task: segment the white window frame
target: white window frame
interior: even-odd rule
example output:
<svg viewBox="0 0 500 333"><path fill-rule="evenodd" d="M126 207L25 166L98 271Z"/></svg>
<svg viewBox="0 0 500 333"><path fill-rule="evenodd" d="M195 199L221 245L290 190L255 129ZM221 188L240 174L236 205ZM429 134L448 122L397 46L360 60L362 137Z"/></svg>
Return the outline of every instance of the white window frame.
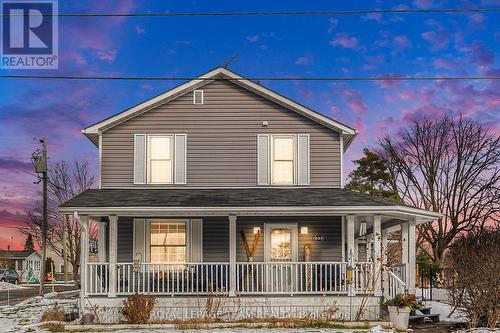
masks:
<svg viewBox="0 0 500 333"><path fill-rule="evenodd" d="M270 153L269 155L270 161L269 165L270 169L270 184L274 186L290 186L297 185L298 181L297 180L297 166L298 168L297 161L298 163L297 148L298 143L296 134L271 134L270 139ZM291 183L279 183L275 182L274 177L274 161L275 163L274 154L274 138L287 138L292 139L293 143L293 179Z"/></svg>
<svg viewBox="0 0 500 333"><path fill-rule="evenodd" d="M147 262L151 262L151 223L185 223L185 254L186 262L184 263L189 263L191 259L191 238L190 240L191 230L190 219L169 219L156 218L152 219L146 219L146 226L145 231L146 235L145 239L146 245L146 258Z"/></svg>
<svg viewBox="0 0 500 333"><path fill-rule="evenodd" d="M172 134L148 134L146 141L146 178L147 184L174 184L175 170L175 142L174 144L175 136ZM170 140L170 154L171 152L170 161L171 161L170 168L170 182L152 182L151 179L151 138L155 137L159 137L164 138L168 137Z"/></svg>
<svg viewBox="0 0 500 333"><path fill-rule="evenodd" d="M204 103L204 91L202 90L194 90L193 93L193 104L196 105L203 105ZM199 93L201 94L201 102L199 103L196 102L196 94Z"/></svg>

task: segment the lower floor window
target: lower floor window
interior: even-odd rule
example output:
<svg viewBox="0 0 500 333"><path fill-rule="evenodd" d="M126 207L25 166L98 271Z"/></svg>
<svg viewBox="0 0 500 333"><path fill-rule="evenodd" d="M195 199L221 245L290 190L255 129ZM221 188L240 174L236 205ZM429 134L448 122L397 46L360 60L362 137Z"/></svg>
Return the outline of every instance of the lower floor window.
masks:
<svg viewBox="0 0 500 333"><path fill-rule="evenodd" d="M151 262L155 263L168 262L186 262L186 222L165 222L157 221L150 223L150 248Z"/></svg>

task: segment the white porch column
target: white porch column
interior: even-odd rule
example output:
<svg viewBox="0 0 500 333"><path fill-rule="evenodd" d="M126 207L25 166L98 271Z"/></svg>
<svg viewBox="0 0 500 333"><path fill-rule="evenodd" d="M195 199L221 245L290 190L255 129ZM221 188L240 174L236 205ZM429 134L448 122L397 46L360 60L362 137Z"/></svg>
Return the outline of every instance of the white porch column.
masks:
<svg viewBox="0 0 500 333"><path fill-rule="evenodd" d="M407 286L409 294L415 294L416 272L416 221L417 220L413 219L408 222L408 254L407 277Z"/></svg>
<svg viewBox="0 0 500 333"><path fill-rule="evenodd" d="M89 255L89 235L88 220L88 216L79 216L75 210L74 215L75 219L79 220L81 226L80 243L80 284L81 288L80 293L80 311L82 314L85 313L85 298L87 295L87 266Z"/></svg>
<svg viewBox="0 0 500 333"><path fill-rule="evenodd" d="M232 297L236 296L236 225L237 215L229 215L229 281L230 285L229 292L229 296Z"/></svg>
<svg viewBox="0 0 500 333"><path fill-rule="evenodd" d="M365 237L366 241L365 245L366 253L366 262L373 261L372 254L372 244L373 234L367 234Z"/></svg>
<svg viewBox="0 0 500 333"><path fill-rule="evenodd" d="M118 216L114 215L110 215L109 218L109 282L108 297L116 297L117 276L116 272L117 250L117 226Z"/></svg>
<svg viewBox="0 0 500 333"><path fill-rule="evenodd" d="M383 229L381 235L381 242L382 250L381 248L382 254L382 264L385 265L387 264L388 256L388 233L387 229Z"/></svg>
<svg viewBox="0 0 500 333"><path fill-rule="evenodd" d="M354 231L355 217L354 215L349 215L345 218L347 218L347 234L346 232L347 240L347 255L348 261L355 269L355 258L357 258L357 247L355 247ZM355 294L354 284L352 284L348 286L348 292L349 296L354 296Z"/></svg>
<svg viewBox="0 0 500 333"><path fill-rule="evenodd" d="M408 223L404 222L406 223L401 224L401 263L406 265L405 266L405 282L407 286L409 285L408 276L409 276L408 271L409 267L408 262L408 247Z"/></svg>
<svg viewBox="0 0 500 333"><path fill-rule="evenodd" d="M98 261L102 263L106 261L106 222L98 222Z"/></svg>
<svg viewBox="0 0 500 333"><path fill-rule="evenodd" d="M382 264L383 258L382 249L381 220L381 216L375 215L373 218L373 252L374 272L373 277L374 275L374 296L382 296Z"/></svg>

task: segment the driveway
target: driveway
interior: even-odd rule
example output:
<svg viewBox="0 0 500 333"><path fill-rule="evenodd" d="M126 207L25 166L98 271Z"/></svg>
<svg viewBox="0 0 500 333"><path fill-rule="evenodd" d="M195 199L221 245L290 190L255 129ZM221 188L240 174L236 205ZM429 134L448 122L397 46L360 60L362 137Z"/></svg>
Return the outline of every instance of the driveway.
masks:
<svg viewBox="0 0 500 333"><path fill-rule="evenodd" d="M21 288L17 289L5 290L0 290L0 306L7 305L10 301L10 305L14 305L20 303L25 300L34 296L38 296L39 292L39 285L34 285L32 286L28 286ZM55 285L55 291L57 292L73 290L78 290L78 286L60 285ZM52 290L51 285L49 285L44 287L45 293L50 293Z"/></svg>

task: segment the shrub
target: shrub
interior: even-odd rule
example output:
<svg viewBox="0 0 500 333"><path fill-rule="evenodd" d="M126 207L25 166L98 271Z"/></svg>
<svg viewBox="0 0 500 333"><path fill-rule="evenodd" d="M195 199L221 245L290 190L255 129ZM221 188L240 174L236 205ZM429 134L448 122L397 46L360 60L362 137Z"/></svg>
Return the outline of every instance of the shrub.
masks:
<svg viewBox="0 0 500 333"><path fill-rule="evenodd" d="M452 304L467 316L470 327L486 326L492 329L496 327L500 321L500 284L498 280L500 273L500 229L493 229L480 232L470 232L456 240L450 247L445 260L445 282L450 294Z"/></svg>
<svg viewBox="0 0 500 333"><path fill-rule="evenodd" d="M407 295L402 294L398 294L393 298L385 301L383 305L390 306L395 306L399 308L408 307L412 309L420 309L421 305L413 294Z"/></svg>
<svg viewBox="0 0 500 333"><path fill-rule="evenodd" d="M57 305L56 305L52 308L48 309L43 312L41 320L42 322L53 321L57 321L64 322L65 320L65 313L63 309Z"/></svg>
<svg viewBox="0 0 500 333"><path fill-rule="evenodd" d="M145 324L149 322L154 306L156 303L156 298L152 296L148 295L140 294L137 293L130 296L125 300L123 302L122 312L126 317L129 323L136 324Z"/></svg>

